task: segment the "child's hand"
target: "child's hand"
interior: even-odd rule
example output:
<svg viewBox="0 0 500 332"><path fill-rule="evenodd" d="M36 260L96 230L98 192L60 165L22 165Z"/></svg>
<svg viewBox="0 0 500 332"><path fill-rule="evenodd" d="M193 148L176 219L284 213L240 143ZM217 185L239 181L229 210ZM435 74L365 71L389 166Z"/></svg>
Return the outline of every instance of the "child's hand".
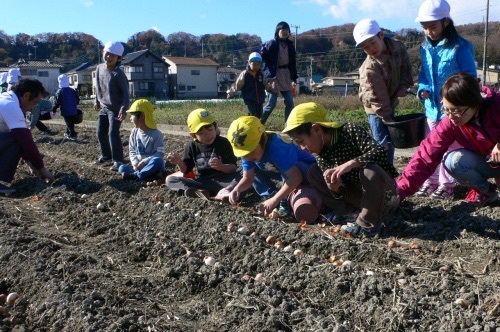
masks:
<svg viewBox="0 0 500 332"><path fill-rule="evenodd" d="M423 91L420 92L420 98L423 99L427 99L429 96L430 95L428 91L423 90Z"/></svg>
<svg viewBox="0 0 500 332"><path fill-rule="evenodd" d="M266 216L270 214L278 204L279 203L275 202L274 198L270 198L259 205L259 209L264 216Z"/></svg>
<svg viewBox="0 0 500 332"><path fill-rule="evenodd" d="M209 162L210 167L213 169L217 170L221 170L223 165L222 161L220 159L216 158L211 158Z"/></svg>
<svg viewBox="0 0 500 332"><path fill-rule="evenodd" d="M227 99L230 99L231 98L231 94L229 93L227 93Z"/></svg>
<svg viewBox="0 0 500 332"><path fill-rule="evenodd" d="M174 164L178 164L182 161L179 154L175 153L168 153L166 157L166 159L170 162Z"/></svg>
<svg viewBox="0 0 500 332"><path fill-rule="evenodd" d="M238 190L233 189L230 193L228 197L229 197L229 202L233 205L237 204L240 200L240 194Z"/></svg>

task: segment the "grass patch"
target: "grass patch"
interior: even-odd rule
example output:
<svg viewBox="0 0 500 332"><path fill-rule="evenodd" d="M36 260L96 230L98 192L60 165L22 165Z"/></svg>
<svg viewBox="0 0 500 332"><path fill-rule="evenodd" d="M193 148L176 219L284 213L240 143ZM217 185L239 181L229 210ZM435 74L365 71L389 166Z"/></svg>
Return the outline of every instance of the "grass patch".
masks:
<svg viewBox="0 0 500 332"><path fill-rule="evenodd" d="M220 127L227 128L233 120L240 116L246 115L246 108L242 99L233 99L229 100L207 101L198 101L194 100L186 101L178 101L155 105L155 118L157 122L161 124L180 125L185 125L188 114L194 109L201 108L208 110L213 114ZM302 95L295 98L295 105L307 102L315 102L324 106L329 110L328 119L332 121L347 122L356 123L368 127L367 117L357 96L348 96L346 97L334 95L312 96ZM279 131L284 128L284 104L282 98L278 98L277 106L268 120L266 126L268 130L272 130ZM400 99L400 103L395 115L423 112L423 105L411 95ZM81 105L84 112L84 116L85 120L96 120L97 116L97 111L93 110L91 103Z"/></svg>

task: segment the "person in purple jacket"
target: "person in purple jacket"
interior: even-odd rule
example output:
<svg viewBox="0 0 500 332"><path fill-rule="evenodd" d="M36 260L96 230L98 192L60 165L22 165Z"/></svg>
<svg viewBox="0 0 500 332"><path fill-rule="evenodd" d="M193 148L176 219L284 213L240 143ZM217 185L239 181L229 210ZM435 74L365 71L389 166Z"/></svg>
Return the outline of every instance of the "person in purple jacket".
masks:
<svg viewBox="0 0 500 332"><path fill-rule="evenodd" d="M480 87L475 76L462 72L449 77L441 88L442 104L441 112L447 114L430 133L417 150L397 181L400 200L413 195L443 160L442 165L455 179L461 185L472 188L466 198L466 202L473 203L481 206L499 201L497 187L500 183L500 94L494 93L489 97L483 98ZM456 141L462 147L448 152L449 147ZM496 185L489 180L494 179Z"/></svg>
<svg viewBox="0 0 500 332"><path fill-rule="evenodd" d="M35 106L41 99L45 90L41 82L35 79L22 79L12 86L12 91L0 94L0 181L10 183L13 179L20 159L23 158L29 166L33 174L49 183L54 182L54 177L52 173L45 168L41 154L36 146L31 133L27 126L24 114L25 113L33 110ZM16 191L15 189L0 183L0 193L8 195Z"/></svg>
<svg viewBox="0 0 500 332"><path fill-rule="evenodd" d="M58 78L59 84L59 88L56 92L55 99L55 103L52 109L52 113L55 113L60 106L61 114L63 117L67 127L66 132L64 135L67 139L74 141L77 139L77 134L75 130L75 123L78 112L77 106L78 106L80 100L77 92L69 86L69 79L67 75L61 74Z"/></svg>

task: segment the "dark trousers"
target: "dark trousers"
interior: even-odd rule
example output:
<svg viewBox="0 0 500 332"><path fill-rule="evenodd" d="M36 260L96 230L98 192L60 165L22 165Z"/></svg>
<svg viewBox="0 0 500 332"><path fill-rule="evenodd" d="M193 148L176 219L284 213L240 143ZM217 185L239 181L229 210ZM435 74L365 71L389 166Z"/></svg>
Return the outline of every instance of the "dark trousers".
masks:
<svg viewBox="0 0 500 332"><path fill-rule="evenodd" d="M389 212L386 208L388 201L397 193L395 180L377 164L372 164L364 168L358 170L361 184L349 186L348 192L347 196L341 199L335 199L327 186L320 168L316 164L309 169L308 176L309 182L316 188L322 198L323 206L338 215L345 215L361 209L356 221L359 225L365 228L372 228L376 227L382 222L382 218Z"/></svg>
<svg viewBox="0 0 500 332"><path fill-rule="evenodd" d="M43 113L45 114L40 114L40 115L35 125L36 128L43 132L48 130L48 127L40 120L51 120L52 118L50 115L50 113ZM33 117L33 114L32 115Z"/></svg>
<svg viewBox="0 0 500 332"><path fill-rule="evenodd" d="M262 117L263 109L263 103L259 104L252 102L245 102L245 104L247 108L247 114L250 116L254 116L260 119L261 115Z"/></svg>
<svg viewBox="0 0 500 332"><path fill-rule="evenodd" d="M9 131L5 133L0 133L0 180L10 183L13 179L20 159L22 154L22 149L21 147L15 138Z"/></svg>
<svg viewBox="0 0 500 332"><path fill-rule="evenodd" d="M116 162L123 162L123 148L120 136L120 127L122 122L118 118L118 114L116 114L112 111L103 107L99 112L97 127L97 136L101 153L104 158L111 159Z"/></svg>
<svg viewBox="0 0 500 332"><path fill-rule="evenodd" d="M73 115L69 116L65 116L63 117L67 127L66 130L66 134L67 134L71 137L76 137L77 135L76 131L75 130L75 125L74 120L75 122L75 116Z"/></svg>

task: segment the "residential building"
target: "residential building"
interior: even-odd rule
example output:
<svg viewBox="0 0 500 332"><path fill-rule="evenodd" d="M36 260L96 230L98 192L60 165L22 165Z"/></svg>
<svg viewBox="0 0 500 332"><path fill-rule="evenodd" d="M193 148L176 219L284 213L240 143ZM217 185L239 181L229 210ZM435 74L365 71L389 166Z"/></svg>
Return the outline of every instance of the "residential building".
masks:
<svg viewBox="0 0 500 332"><path fill-rule="evenodd" d="M312 86L312 92L318 94L325 93L342 94L340 95L356 94L358 91L358 85L354 85L355 77L340 76L342 77L325 77L322 79L322 83L314 83Z"/></svg>
<svg viewBox="0 0 500 332"><path fill-rule="evenodd" d="M169 69L170 93L172 98L177 99L215 98L217 98L218 92L217 74L218 64L212 60L207 58L199 58L177 57L163 56L163 59L170 65Z"/></svg>
<svg viewBox="0 0 500 332"><path fill-rule="evenodd" d="M34 78L38 80L43 84L45 89L51 94L55 94L58 88L58 82L57 78L60 74L61 65L53 63L49 60L30 60L20 59L17 63L10 65L9 68L4 68L3 72L13 68L19 68L21 71L22 78Z"/></svg>
<svg viewBox="0 0 500 332"><path fill-rule="evenodd" d="M218 96L221 98L226 98L227 91L236 80L242 71L242 70L228 66L226 67L220 67L217 71L217 76Z"/></svg>
<svg viewBox="0 0 500 332"><path fill-rule="evenodd" d="M93 85L93 77L92 75L95 71L97 65L94 65L89 62L86 62L71 70L65 74L69 76L70 86L78 92L80 96L84 96L89 97L94 94Z"/></svg>
<svg viewBox="0 0 500 332"><path fill-rule="evenodd" d="M129 82L129 88L131 98L142 97L154 97L160 100L169 98L169 89L168 70L170 65L165 60L146 49L146 50L139 51L126 54L121 62L122 68L126 75Z"/></svg>

